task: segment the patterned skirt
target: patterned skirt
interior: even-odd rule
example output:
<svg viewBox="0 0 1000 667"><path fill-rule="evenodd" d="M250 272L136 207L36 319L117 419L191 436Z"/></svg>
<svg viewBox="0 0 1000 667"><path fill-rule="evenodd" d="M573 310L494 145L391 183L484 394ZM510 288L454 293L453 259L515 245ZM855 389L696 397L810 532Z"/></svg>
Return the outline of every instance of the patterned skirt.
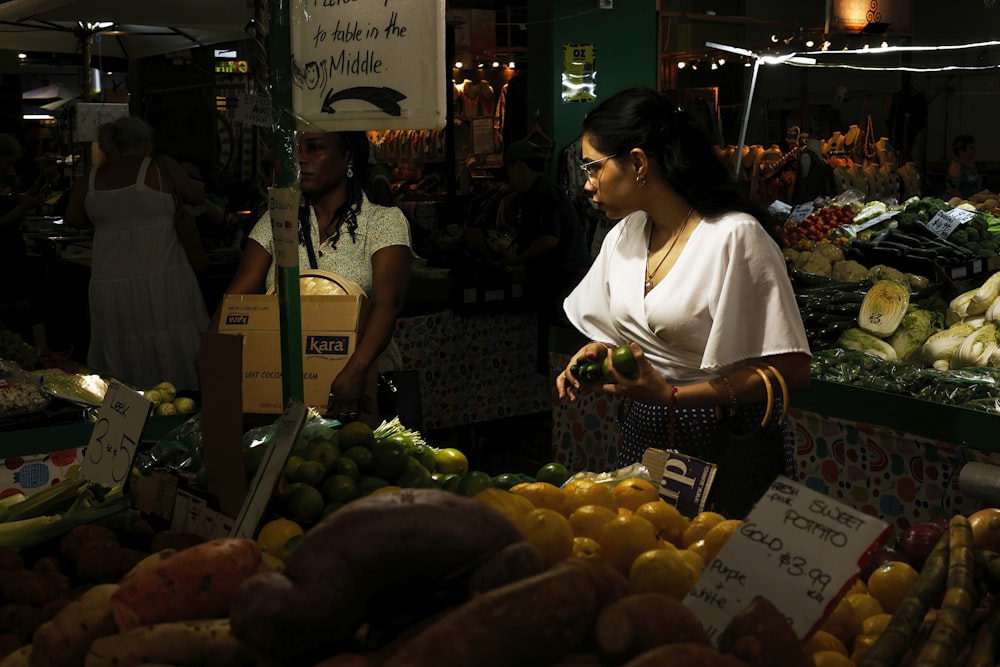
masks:
<svg viewBox="0 0 1000 667"><path fill-rule="evenodd" d="M765 405L742 406L733 417L722 419L715 407L677 409L673 425L673 439L671 443L671 407L626 400L619 414L619 424L622 437L617 464L619 468L641 461L645 450L650 447L682 453L716 464L718 468L705 507L731 518L743 518L773 482L777 475L794 475L793 453L794 449L793 433L787 422L782 426L777 423L782 406L778 398L767 427L760 426L765 413Z"/></svg>

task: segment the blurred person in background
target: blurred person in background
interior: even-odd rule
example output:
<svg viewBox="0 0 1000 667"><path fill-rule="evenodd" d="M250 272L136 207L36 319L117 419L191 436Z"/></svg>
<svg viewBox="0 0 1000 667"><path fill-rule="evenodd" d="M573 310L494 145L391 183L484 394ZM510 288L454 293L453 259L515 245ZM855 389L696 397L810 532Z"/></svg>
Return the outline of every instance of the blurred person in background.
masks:
<svg viewBox="0 0 1000 667"><path fill-rule="evenodd" d="M983 191L983 180L975 162L975 138L971 135L960 135L955 137L952 145L954 157L949 166L946 178L946 189L944 197L946 199L957 197L967 200L973 195Z"/></svg>
<svg viewBox="0 0 1000 667"><path fill-rule="evenodd" d="M18 279L28 274L27 250L21 227L26 214L39 206L43 197L43 192L34 188L28 192L20 192L20 180L15 170L17 163L23 154L20 142L10 134L0 134L0 264L7 275L15 278L0 282L0 302L9 302L24 299L24 288Z"/></svg>
<svg viewBox="0 0 1000 667"><path fill-rule="evenodd" d="M89 368L140 388L148 388L167 380L180 389L198 389L195 362L201 334L208 326L209 318L197 278L183 247L174 223L178 205L199 205L205 201L205 193L171 157L153 154L153 134L150 125L137 117L124 117L98 128L98 146L105 158L76 184L67 211L66 222L73 227L94 229L91 278L89 289L91 336L87 360Z"/></svg>

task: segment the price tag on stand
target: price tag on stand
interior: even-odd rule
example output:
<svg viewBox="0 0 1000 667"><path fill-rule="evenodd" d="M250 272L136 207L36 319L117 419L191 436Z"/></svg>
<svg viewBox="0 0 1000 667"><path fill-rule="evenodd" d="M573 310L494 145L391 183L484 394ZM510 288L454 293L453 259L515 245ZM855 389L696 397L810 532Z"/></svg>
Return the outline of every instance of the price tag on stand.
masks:
<svg viewBox="0 0 1000 667"><path fill-rule="evenodd" d="M789 217L789 221L796 223L796 224L802 222L812 214L814 210L814 206L811 204L799 204L792 209Z"/></svg>
<svg viewBox="0 0 1000 667"><path fill-rule="evenodd" d="M879 215L868 220L855 224L851 225L852 230L856 233L875 226L898 215L900 211L894 210Z"/></svg>
<svg viewBox="0 0 1000 667"><path fill-rule="evenodd" d="M891 531L888 524L784 477L779 476L716 557L705 566L700 578L683 601L701 620L712 641L717 644L719 637L733 616L750 604L757 595L766 598L783 613L797 636L804 639L836 603L878 546Z"/></svg>
<svg viewBox="0 0 1000 667"><path fill-rule="evenodd" d="M787 220L792 211L792 206L780 200L776 200L768 206L768 211L778 219L781 220Z"/></svg>
<svg viewBox="0 0 1000 667"><path fill-rule="evenodd" d="M974 212L959 208L952 208L951 210L939 212L926 224L939 238L945 239L956 229L962 224L968 222L975 214Z"/></svg>
<svg viewBox="0 0 1000 667"><path fill-rule="evenodd" d="M288 403L283 414L279 419L264 456L252 481L245 500L230 532L229 537L254 538L258 525L268 505L291 450L305 421L307 410L303 403L293 400Z"/></svg>
<svg viewBox="0 0 1000 667"><path fill-rule="evenodd" d="M113 485L123 483L130 472L133 459L151 408L151 402L141 394L116 382L110 382L108 387L82 461L82 473L88 481Z"/></svg>

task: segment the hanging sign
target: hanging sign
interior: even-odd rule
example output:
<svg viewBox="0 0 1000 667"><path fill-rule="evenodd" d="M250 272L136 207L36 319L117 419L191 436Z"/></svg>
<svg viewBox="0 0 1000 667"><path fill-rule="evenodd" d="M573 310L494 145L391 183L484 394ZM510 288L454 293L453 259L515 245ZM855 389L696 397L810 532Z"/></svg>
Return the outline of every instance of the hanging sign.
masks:
<svg viewBox="0 0 1000 667"><path fill-rule="evenodd" d="M593 44L563 44L562 102L594 102L596 98L595 48Z"/></svg>
<svg viewBox="0 0 1000 667"><path fill-rule="evenodd" d="M780 475L714 559L706 565L700 577L682 602L697 615L714 643L732 618L759 596L765 597L783 613L797 636L804 639L833 607L880 543L892 531L887 523L873 516L865 514Z"/></svg>
<svg viewBox="0 0 1000 667"><path fill-rule="evenodd" d="M116 382L110 382L106 392L89 440L82 463L82 473L88 481L112 485L123 483L127 477L151 407L151 402L141 394Z"/></svg>
<svg viewBox="0 0 1000 667"><path fill-rule="evenodd" d="M444 126L446 117L445 87L448 69L445 62L445 0L406 1L402 0L294 0L291 4L292 82L293 111L308 129L331 131L401 129L436 129Z"/></svg>

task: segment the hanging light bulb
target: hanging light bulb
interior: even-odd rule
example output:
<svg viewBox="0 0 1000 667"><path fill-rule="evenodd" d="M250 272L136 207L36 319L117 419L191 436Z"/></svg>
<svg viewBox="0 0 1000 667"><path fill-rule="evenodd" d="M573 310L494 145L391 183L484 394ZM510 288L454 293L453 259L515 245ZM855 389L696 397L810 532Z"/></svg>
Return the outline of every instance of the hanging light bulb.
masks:
<svg viewBox="0 0 1000 667"><path fill-rule="evenodd" d="M721 57L717 60L718 65L721 66L725 64L726 60L725 58Z"/></svg>
<svg viewBox="0 0 1000 667"><path fill-rule="evenodd" d="M680 69L684 69L687 65L686 61L677 61L677 68Z"/></svg>
<svg viewBox="0 0 1000 667"><path fill-rule="evenodd" d="M808 48L813 48L815 44L814 40L808 38L805 42L805 46Z"/></svg>
<svg viewBox="0 0 1000 667"><path fill-rule="evenodd" d="M710 66L712 70L716 70L718 69L718 65L717 63L713 61Z"/></svg>
<svg viewBox="0 0 1000 667"><path fill-rule="evenodd" d="M463 66L463 62L459 60L455 62L454 67L457 69L461 69Z"/></svg>
<svg viewBox="0 0 1000 667"><path fill-rule="evenodd" d="M883 49L888 48L889 45L887 41L883 40L881 43L880 47L883 48Z"/></svg>
<svg viewBox="0 0 1000 667"><path fill-rule="evenodd" d="M509 60L508 66L510 69L514 69L516 68L516 64L515 61L511 60L510 62Z"/></svg>
<svg viewBox="0 0 1000 667"><path fill-rule="evenodd" d="M500 65L499 61L493 61L492 66L494 69L499 67Z"/></svg>
<svg viewBox="0 0 1000 667"><path fill-rule="evenodd" d="M776 43L779 41L779 38L777 34L775 33L770 36L771 42Z"/></svg>

